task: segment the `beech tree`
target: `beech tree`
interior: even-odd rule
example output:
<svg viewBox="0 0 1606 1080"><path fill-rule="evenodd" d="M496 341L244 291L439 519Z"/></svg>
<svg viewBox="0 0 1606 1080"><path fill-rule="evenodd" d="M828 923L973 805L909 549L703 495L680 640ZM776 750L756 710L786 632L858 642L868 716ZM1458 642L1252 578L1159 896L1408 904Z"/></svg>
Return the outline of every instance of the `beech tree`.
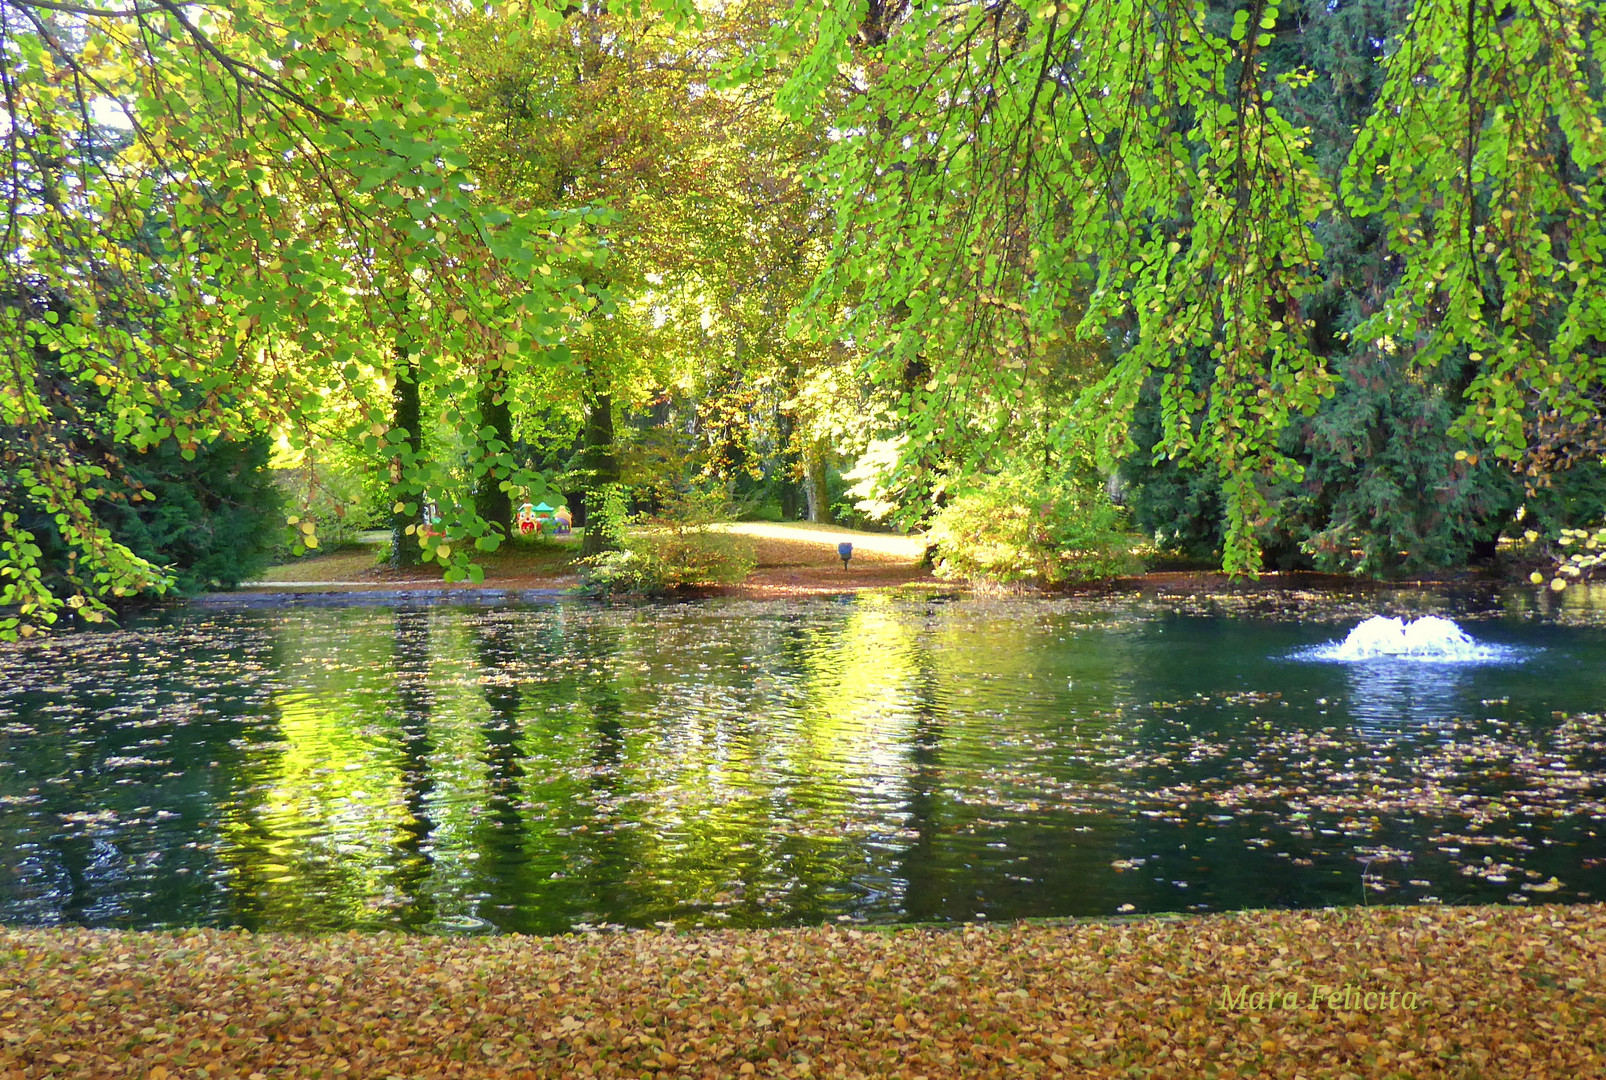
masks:
<svg viewBox="0 0 1606 1080"><path fill-rule="evenodd" d="M471 107L468 149L488 193L525 212L601 211L608 262L585 278L587 296L577 309L578 328L567 339L568 363L519 375L506 385L522 413L558 408L573 414L583 447L568 477L589 508L622 478L616 419L677 398L692 400L710 472L728 472L742 452L729 429L753 423L753 384L764 381L791 347L783 332L789 307L799 297L811 229L799 218L807 198L782 159L798 140L769 106L771 86L726 86L721 71L766 31L764 4L706 13L698 24L581 5L539 19L519 10L465 15L458 27L471 52L459 58L454 84ZM588 553L604 539L600 529L586 530ZM504 440L510 442L518 416L506 416Z"/></svg>
<svg viewBox="0 0 1606 1080"><path fill-rule="evenodd" d="M389 393L408 378L446 379L488 355L548 355L561 340L566 294L578 295L580 277L551 271L600 260L582 218L512 216L481 204L460 147L453 106L433 72L452 39L423 6L326 0L308 4L182 4L162 0L110 7L42 2L7 3L0 25L0 83L10 120L5 131L6 258L0 266L0 342L8 366L0 392L0 422L24 434L9 443L0 531L0 633L28 633L70 607L91 620L104 618L106 598L165 586L161 572L114 541L89 509L106 470L62 450L36 377L40 358L104 394L116 441L138 450L175 437L189 454L208 439L274 427L296 442L321 423L393 462L397 513L412 519L434 474L417 452L417 432L397 424ZM33 536L19 526L19 503L47 512L79 558L65 596L44 586ZM471 574L462 540L490 538L471 506L454 504L442 538L426 552L459 576ZM109 129L120 133L123 150L105 154Z"/></svg>
<svg viewBox="0 0 1606 1080"><path fill-rule="evenodd" d="M929 509L952 479L980 476L1009 454L1048 472L1097 458L1108 468L1133 447L1214 476L1226 570L1255 573L1264 527L1316 457L1289 443L1290 426L1367 370L1433 386L1434 417L1467 470L1495 463L1533 490L1577 461L1599 461L1606 332L1602 31L1600 0L1417 0L1365 57L1367 105L1341 163L1294 104L1326 71L1276 60L1278 42L1303 32L1303 8L1279 0L912 3L817 0L711 8L531 4L454 12L411 1L7 0L0 14L5 217L0 289L0 635L31 633L69 609L98 621L115 597L166 588L168 574L117 541L94 509L112 486L102 446L136 454L170 441L188 456L210 441L274 434L290 452L321 439L358 449L388 486L396 556L433 559L452 580L479 576L471 558L506 536L510 493L539 494L548 480L512 454L520 413L556 401L588 434L590 484L614 479L614 415L678 394L697 399L712 471L744 467L740 437L771 421L821 504L825 437L862 452L869 497ZM1377 231L1366 250L1381 282L1352 320L1330 318L1333 235L1358 223ZM48 583L27 521L45 519L72 556L67 575ZM1342 558L1350 541L1316 506L1303 527ZM1363 551L1362 570L1394 558L1407 522ZM440 531L419 530L426 498L442 512ZM1384 419L1415 409L1410 394L1389 396ZM1151 406L1134 441L1129 424L1141 397Z"/></svg>
<svg viewBox="0 0 1606 1080"><path fill-rule="evenodd" d="M748 71L782 65L790 72L781 103L800 118L828 103L838 139L813 172L837 207L836 243L812 299L823 333L845 335L876 349L875 379L900 386L891 419L906 428L902 459L920 454L984 387L1007 387L1072 312L1077 336L1109 349L1108 368L1082 394L1065 430L1098 434L1107 461L1118 456L1140 388L1157 385L1161 424L1154 452L1214 470L1220 478L1226 570L1252 574L1260 562L1255 530L1269 516L1268 489L1298 479L1299 466L1278 443L1291 417L1312 412L1336 380L1313 346L1309 298L1322 286L1317 225L1341 205L1386 219L1390 256L1406 266L1396 289L1353 333L1403 364L1429 366L1458 351L1474 366L1455 425L1519 471L1542 468L1547 449L1599 421L1605 308L1599 6L1595 2L1454 4L1422 0L1384 58L1385 85L1336 184L1317 167L1308 133L1275 106L1274 89L1312 79L1310 70L1271 71L1265 56L1277 33L1297 29L1298 9L1281 3L1136 5L1123 0L935 5L801 0Z"/></svg>

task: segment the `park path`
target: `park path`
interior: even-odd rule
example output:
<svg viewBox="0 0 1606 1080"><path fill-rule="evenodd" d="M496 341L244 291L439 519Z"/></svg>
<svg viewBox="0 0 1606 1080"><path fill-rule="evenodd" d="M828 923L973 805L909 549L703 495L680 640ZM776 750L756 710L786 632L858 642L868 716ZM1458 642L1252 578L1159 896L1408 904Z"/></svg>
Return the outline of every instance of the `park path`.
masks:
<svg viewBox="0 0 1606 1080"><path fill-rule="evenodd" d="M739 586L704 590L705 594L768 598L849 593L872 588L894 588L909 585L942 586L922 564L927 543L923 536L879 533L814 523L740 522L717 527L748 539L754 544L755 570L748 580ZM395 590L435 590L458 591L481 589L570 588L580 583L569 552L547 548L531 554L514 550L484 559L485 579L481 585L441 582L438 567L428 566L399 571L375 564L380 545L365 533L363 547L314 556L271 568L260 581L241 584L243 590L275 593ZM853 543L853 553L845 569L837 555L837 544Z"/></svg>

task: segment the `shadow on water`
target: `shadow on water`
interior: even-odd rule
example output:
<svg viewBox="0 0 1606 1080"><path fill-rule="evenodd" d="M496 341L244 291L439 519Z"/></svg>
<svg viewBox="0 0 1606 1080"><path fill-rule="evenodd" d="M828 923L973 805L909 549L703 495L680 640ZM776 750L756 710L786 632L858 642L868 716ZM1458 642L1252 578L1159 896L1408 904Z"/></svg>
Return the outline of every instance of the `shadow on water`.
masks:
<svg viewBox="0 0 1606 1080"><path fill-rule="evenodd" d="M908 743L908 800L904 827L914 834L900 861L899 875L905 884L901 913L914 921L933 921L947 916L948 886L938 860L940 791L943 779L943 716L937 705L938 684L929 649L922 649L911 711L913 723Z"/></svg>
<svg viewBox="0 0 1606 1080"><path fill-rule="evenodd" d="M430 843L435 824L431 817L430 800L437 786L432 765L431 719L433 706L431 635L431 613L426 609L401 608L395 612L394 647L394 685L400 755L398 761L405 813L399 825L394 863L391 872L393 887L404 902L398 914L401 927L415 930L429 926L436 918L436 906L429 889L434 863Z"/></svg>
<svg viewBox="0 0 1606 1080"><path fill-rule="evenodd" d="M589 926L756 926L842 921L949 920L1367 902L1570 901L1606 895L1606 635L1592 622L1495 608L1466 625L1505 660L1461 665L1382 658L1336 664L1301 659L1355 622L1176 614L1133 603L927 603L870 597L786 605L729 601L619 609L577 604L492 608L358 606L177 612L120 631L0 648L0 921L143 927L196 924L308 930L387 927L434 932L549 932Z"/></svg>
<svg viewBox="0 0 1606 1080"><path fill-rule="evenodd" d="M475 842L476 849L486 852L481 871L490 911L510 914L518 910L517 898L527 883L523 881L525 820L522 808L522 786L526 774L522 765L521 730L521 694L518 685L498 674L514 665L518 658L517 642L506 625L489 622L471 628L475 658L482 675L481 685L487 712L483 723L484 759L489 778L485 812Z"/></svg>

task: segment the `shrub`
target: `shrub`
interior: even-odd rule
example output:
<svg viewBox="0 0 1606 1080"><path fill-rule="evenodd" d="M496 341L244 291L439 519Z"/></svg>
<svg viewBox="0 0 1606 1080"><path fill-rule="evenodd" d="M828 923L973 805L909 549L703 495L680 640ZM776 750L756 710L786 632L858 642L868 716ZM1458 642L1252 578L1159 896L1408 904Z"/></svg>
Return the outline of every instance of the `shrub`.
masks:
<svg viewBox="0 0 1606 1080"><path fill-rule="evenodd" d="M178 592L189 595L213 588L230 588L257 575L268 563L273 529L282 518L282 499L266 468L270 445L264 436L240 440L217 439L197 445L186 459L176 440L168 439L142 454L117 447L103 451L111 473L102 483L104 494L93 503L95 514L114 538L134 554L164 569ZM43 515L21 518L40 548L39 563L48 581L60 582L76 573L78 555L63 542L54 521Z"/></svg>
<svg viewBox="0 0 1606 1080"><path fill-rule="evenodd" d="M356 544L364 530L389 525L389 517L378 510L362 476L354 470L322 463L316 470L306 467L273 470L274 481L283 494L283 501L297 519L295 523L279 529L275 534L272 555L276 561L283 562L312 551L325 552ZM303 522L312 523L315 549L306 544L308 533L300 527Z"/></svg>
<svg viewBox="0 0 1606 1080"><path fill-rule="evenodd" d="M1136 571L1141 567L1132 550L1139 540L1126 530L1124 516L1097 483L1064 475L1045 479L1008 473L982 479L978 485L954 497L936 516L931 534L937 550L936 571L939 576L1001 583L1022 582L1049 585L1109 577Z"/></svg>
<svg viewBox="0 0 1606 1080"><path fill-rule="evenodd" d="M620 551L632 520L629 511L629 490L624 484L610 483L596 488L586 496L587 520L585 531L587 536L599 536L604 549Z"/></svg>
<svg viewBox="0 0 1606 1080"><path fill-rule="evenodd" d="M636 527L616 534L620 548L583 559L584 588L600 595L660 595L684 588L737 583L749 575L755 562L752 542L714 527L728 516L729 506L722 493L688 492L666 497L661 514L634 519Z"/></svg>
<svg viewBox="0 0 1606 1080"><path fill-rule="evenodd" d="M268 564L272 525L282 516L281 497L267 469L270 442L262 435L239 441L219 439L198 446L187 461L177 443L170 439L143 455L126 458L128 479L141 483L149 494L145 501L112 504L106 516L113 532L138 554L171 568L179 591L188 594L212 588L231 588L258 575Z"/></svg>
<svg viewBox="0 0 1606 1080"><path fill-rule="evenodd" d="M271 445L265 436L182 441L171 436L142 451L113 436L121 419L100 388L79 378L79 368L63 369L60 356L39 347L32 390L49 413L39 421L11 422L16 417L0 408L0 522L0 540L18 548L12 554L29 592L42 588L59 596L100 591L94 576L109 558L122 572L145 578L144 587L159 593L162 580L183 594L232 585L256 575L265 565L272 529L282 512L282 500L266 472ZM46 450L54 468L88 469L83 493L96 527L105 531L96 542L102 553L91 561L62 532L68 517L36 501L37 478L27 463ZM200 393L179 380L171 389L178 397L175 409L201 408ZM10 583L0 578L0 593Z"/></svg>

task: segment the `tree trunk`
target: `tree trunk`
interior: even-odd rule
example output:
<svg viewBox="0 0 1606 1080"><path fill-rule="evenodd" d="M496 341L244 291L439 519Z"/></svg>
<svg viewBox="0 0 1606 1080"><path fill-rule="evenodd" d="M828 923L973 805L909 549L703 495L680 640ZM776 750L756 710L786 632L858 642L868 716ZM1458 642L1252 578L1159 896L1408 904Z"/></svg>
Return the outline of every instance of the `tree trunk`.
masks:
<svg viewBox="0 0 1606 1080"><path fill-rule="evenodd" d="M422 523L422 493L409 494L401 489L405 465L418 459L421 453L421 413L417 363L411 358L406 335L398 333L394 347L393 426L403 432L404 438L390 464L391 493L394 503L404 504L410 501L417 503L417 512L410 515L404 511L392 513L392 546L390 564L393 568L417 566L421 564L421 551L417 536L407 534L407 526Z"/></svg>
<svg viewBox="0 0 1606 1080"><path fill-rule="evenodd" d="M508 477L508 469L498 465L493 465L475 479L474 502L477 515L487 522L500 526L504 537L512 534L512 501L510 493L502 490L501 485ZM488 457L495 457L510 451L512 444L512 424L510 407L504 394L505 390L499 379L482 384L479 391L478 402L482 428L489 427L494 433L485 449Z"/></svg>
<svg viewBox="0 0 1606 1080"><path fill-rule="evenodd" d="M582 541L582 556L590 556L611 548L615 545L603 530L608 524L600 514L605 487L619 483L620 473L614 450L614 429L611 394L597 393L588 407L581 460L583 483L581 497L585 502L586 525Z"/></svg>
<svg viewBox="0 0 1606 1080"><path fill-rule="evenodd" d="M833 520L829 502L824 445L821 440L814 440L807 445L804 452L804 483L808 521L829 524Z"/></svg>
<svg viewBox="0 0 1606 1080"><path fill-rule="evenodd" d="M780 481L780 507L783 520L792 521L798 518L801 487L792 478L793 466L798 465L797 456L792 449L795 424L792 415L784 410L777 410L776 417L779 450L778 455L779 466L772 472ZM798 377L795 365L787 372L787 385L796 385Z"/></svg>
<svg viewBox="0 0 1606 1080"><path fill-rule="evenodd" d="M797 520L799 509L798 485L787 478L782 478L779 495L782 520L789 521Z"/></svg>

